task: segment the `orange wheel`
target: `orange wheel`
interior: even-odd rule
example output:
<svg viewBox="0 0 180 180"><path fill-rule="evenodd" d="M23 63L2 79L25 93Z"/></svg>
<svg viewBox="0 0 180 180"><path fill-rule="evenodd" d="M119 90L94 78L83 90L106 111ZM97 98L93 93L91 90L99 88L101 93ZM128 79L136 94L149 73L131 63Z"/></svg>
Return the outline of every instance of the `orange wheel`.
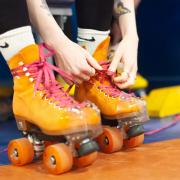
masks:
<svg viewBox="0 0 180 180"><path fill-rule="evenodd" d="M87 155L77 158L79 157L75 157L74 159L74 166L78 168L81 168L89 165L93 163L97 158L98 152L95 152L91 153Z"/></svg>
<svg viewBox="0 0 180 180"><path fill-rule="evenodd" d="M68 171L72 168L73 162L72 152L71 152L70 148L66 145L62 143L57 144L47 146L46 148L43 155L43 160L44 164L50 173L55 174L60 174Z"/></svg>
<svg viewBox="0 0 180 180"><path fill-rule="evenodd" d="M10 141L9 145L8 146L8 156L9 160L13 163L12 164L20 166L30 163L31 163L34 157L34 150L33 146L29 141L27 138L20 138L22 139L17 139Z"/></svg>
<svg viewBox="0 0 180 180"><path fill-rule="evenodd" d="M123 145L123 137L122 133L119 129L111 127L105 127L103 128L103 132L100 136L99 135L96 139L102 152L107 153L112 153L121 149Z"/></svg>
<svg viewBox="0 0 180 180"><path fill-rule="evenodd" d="M140 135L129 139L125 139L124 142L124 147L127 148L131 148L136 147L142 144L143 144L144 140L144 134L142 134Z"/></svg>

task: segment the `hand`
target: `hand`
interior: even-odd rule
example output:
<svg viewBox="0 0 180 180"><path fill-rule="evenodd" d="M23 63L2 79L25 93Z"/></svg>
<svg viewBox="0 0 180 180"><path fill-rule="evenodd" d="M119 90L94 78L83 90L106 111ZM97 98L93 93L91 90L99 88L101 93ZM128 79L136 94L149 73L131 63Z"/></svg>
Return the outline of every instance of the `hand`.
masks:
<svg viewBox="0 0 180 180"><path fill-rule="evenodd" d="M137 36L127 36L129 35L125 36L119 44L117 49L115 52L113 59L109 68L109 71L116 72L116 71L118 68L119 64L122 64L122 73L118 76L114 77L114 79L113 79L116 85L121 89L127 88L135 83L135 81L137 70L137 58L138 44L138 40Z"/></svg>
<svg viewBox="0 0 180 180"><path fill-rule="evenodd" d="M75 82L76 84L80 84L84 81L88 81L92 75L93 77L95 73L95 69L100 70L102 70L101 66L98 63L88 52L77 44L69 40L64 45L65 46L56 46L52 49L54 49L56 53L56 63L58 67L62 69L69 74L74 77Z"/></svg>

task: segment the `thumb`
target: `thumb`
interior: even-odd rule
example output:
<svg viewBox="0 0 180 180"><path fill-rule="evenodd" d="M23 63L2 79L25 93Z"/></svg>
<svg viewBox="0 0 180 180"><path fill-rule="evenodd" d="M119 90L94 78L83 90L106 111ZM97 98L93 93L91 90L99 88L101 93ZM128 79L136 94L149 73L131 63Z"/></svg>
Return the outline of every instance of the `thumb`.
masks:
<svg viewBox="0 0 180 180"><path fill-rule="evenodd" d="M97 70L102 70L102 68L99 64L95 58L93 58L87 51L86 56L87 62L94 68Z"/></svg>

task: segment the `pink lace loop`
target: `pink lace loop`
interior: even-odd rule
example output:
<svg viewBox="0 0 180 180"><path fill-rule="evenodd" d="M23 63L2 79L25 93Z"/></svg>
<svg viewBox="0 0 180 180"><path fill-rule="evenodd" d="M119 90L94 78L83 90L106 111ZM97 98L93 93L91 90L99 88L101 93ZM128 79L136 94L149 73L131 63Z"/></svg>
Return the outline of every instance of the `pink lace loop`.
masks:
<svg viewBox="0 0 180 180"><path fill-rule="evenodd" d="M17 76L23 75L22 69L26 69L25 73L29 72L30 77L35 81L34 89L35 93L39 90L43 92L46 99L50 99L50 101L53 101L56 105L57 106L76 107L78 108L83 107L87 105L87 103L81 103L81 104L76 101L68 94L70 89L69 88L66 92L61 85L56 81L53 71L55 71L59 74L64 78L71 82L73 82L73 78L62 70L54 66L46 61L46 59L53 56L54 55L54 51L50 49L45 43L39 45L39 55L40 59L30 64L23 65L16 68L17 69L12 70L12 75ZM46 53L44 52L45 49L49 51Z"/></svg>
<svg viewBox="0 0 180 180"><path fill-rule="evenodd" d="M129 98L133 96L132 94L128 94L124 92L119 89L118 88L112 80L115 75L115 73L108 70L110 63L111 62L105 61L101 61L100 64L102 66L103 70L99 71L98 70L98 75L97 77L99 78L100 82L99 88L107 94L113 97L118 97ZM102 82L107 81L110 83L107 85Z"/></svg>

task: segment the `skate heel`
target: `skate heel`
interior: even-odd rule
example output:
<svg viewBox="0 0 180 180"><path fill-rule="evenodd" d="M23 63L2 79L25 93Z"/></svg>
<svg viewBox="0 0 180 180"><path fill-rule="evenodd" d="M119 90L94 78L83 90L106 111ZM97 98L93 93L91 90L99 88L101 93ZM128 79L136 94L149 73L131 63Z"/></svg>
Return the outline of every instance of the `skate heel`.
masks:
<svg viewBox="0 0 180 180"><path fill-rule="evenodd" d="M22 118L23 117L17 116L15 114L15 117L18 129L22 131L26 131L31 129L32 126L31 123L30 123Z"/></svg>

